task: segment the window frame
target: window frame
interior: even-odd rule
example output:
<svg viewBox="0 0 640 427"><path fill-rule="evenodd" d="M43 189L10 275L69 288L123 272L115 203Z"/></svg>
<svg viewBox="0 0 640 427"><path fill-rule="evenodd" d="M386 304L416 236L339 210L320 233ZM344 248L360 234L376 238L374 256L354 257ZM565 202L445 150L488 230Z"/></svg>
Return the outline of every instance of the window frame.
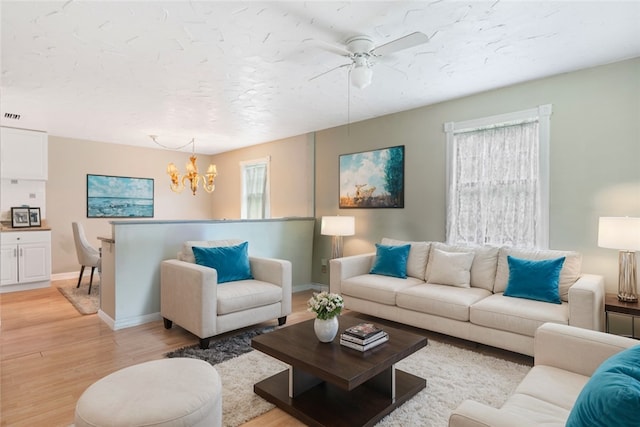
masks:
<svg viewBox="0 0 640 427"><path fill-rule="evenodd" d="M247 194L245 182L245 168L251 166L264 164L266 167L266 177L265 192L264 196L265 204L264 210L265 214L263 219L267 219L271 217L270 210L270 184L271 180L270 175L270 164L271 156L268 156L239 162L240 167L241 199L241 219L249 219L247 216Z"/></svg>
<svg viewBox="0 0 640 427"><path fill-rule="evenodd" d="M538 147L540 203L539 222L536 228L536 247L543 249L549 248L549 226L550 150L550 117L552 113L552 104L546 104L533 108L514 112L457 122L444 122L444 131L446 135L446 189L445 193L447 213L450 207L452 184L456 175L454 156L455 150L455 134L497 126L503 126L508 123L519 123L537 119L539 128L539 136ZM446 214L446 230L449 230L449 215Z"/></svg>

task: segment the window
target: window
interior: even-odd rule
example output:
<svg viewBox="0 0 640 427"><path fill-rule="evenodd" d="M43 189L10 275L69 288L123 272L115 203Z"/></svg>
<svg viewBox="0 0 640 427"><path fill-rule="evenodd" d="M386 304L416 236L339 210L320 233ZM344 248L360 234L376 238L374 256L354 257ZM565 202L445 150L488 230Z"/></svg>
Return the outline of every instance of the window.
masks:
<svg viewBox="0 0 640 427"><path fill-rule="evenodd" d="M270 157L265 158L240 162L241 172L242 199L241 200L241 219L261 219L270 217L269 182L269 172Z"/></svg>
<svg viewBox="0 0 640 427"><path fill-rule="evenodd" d="M507 245L544 248L548 247L549 128L550 124L551 105L544 105L533 109L475 120L444 123L447 140L447 242L452 243Z"/></svg>

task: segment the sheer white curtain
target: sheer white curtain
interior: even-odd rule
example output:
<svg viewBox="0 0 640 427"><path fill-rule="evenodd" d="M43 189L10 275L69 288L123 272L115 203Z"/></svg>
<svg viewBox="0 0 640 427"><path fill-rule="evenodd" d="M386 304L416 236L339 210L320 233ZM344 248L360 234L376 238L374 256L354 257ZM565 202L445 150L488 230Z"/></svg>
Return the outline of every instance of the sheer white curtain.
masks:
<svg viewBox="0 0 640 427"><path fill-rule="evenodd" d="M539 121L534 121L498 125L454 133L451 150L447 212L447 241L453 243L464 243L501 245L505 244L524 247L546 247L543 236L545 231L539 229L546 226L542 209L542 195L539 134Z"/></svg>
<svg viewBox="0 0 640 427"><path fill-rule="evenodd" d="M249 162L242 164L242 177L243 187L242 210L242 219L260 219L269 217L268 184L268 161L259 161L257 162Z"/></svg>
<svg viewBox="0 0 640 427"><path fill-rule="evenodd" d="M549 241L549 156L551 103L530 109L459 122L444 123L447 141L447 213L446 236L447 242L502 245L547 248Z"/></svg>

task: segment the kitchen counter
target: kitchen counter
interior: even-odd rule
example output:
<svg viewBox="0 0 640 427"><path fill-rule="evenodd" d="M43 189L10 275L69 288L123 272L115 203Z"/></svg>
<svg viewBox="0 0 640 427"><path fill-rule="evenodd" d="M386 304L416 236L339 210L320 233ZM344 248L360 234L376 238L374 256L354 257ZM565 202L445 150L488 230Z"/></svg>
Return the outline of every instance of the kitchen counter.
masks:
<svg viewBox="0 0 640 427"><path fill-rule="evenodd" d="M40 231L51 231L51 228L46 226L44 227L18 227L16 228L4 226L0 226L0 232L19 232Z"/></svg>

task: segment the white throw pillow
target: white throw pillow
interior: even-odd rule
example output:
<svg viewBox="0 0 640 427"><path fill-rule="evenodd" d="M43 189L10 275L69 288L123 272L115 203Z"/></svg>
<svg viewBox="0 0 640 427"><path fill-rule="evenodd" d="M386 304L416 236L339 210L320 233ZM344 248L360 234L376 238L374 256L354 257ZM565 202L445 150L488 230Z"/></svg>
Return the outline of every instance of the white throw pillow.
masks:
<svg viewBox="0 0 640 427"><path fill-rule="evenodd" d="M432 252L432 268L428 280L429 283L453 286L470 288L470 271L474 257L474 253L456 252L445 252L435 248Z"/></svg>
<svg viewBox="0 0 640 427"><path fill-rule="evenodd" d="M499 247L490 246L454 245L438 242L431 242L431 250L438 249L447 252L462 252L473 253L474 257L470 272L471 277L470 282L471 287L479 287L493 292ZM427 265L426 276L428 279L432 266L432 258Z"/></svg>
<svg viewBox="0 0 640 427"><path fill-rule="evenodd" d="M425 280L425 271L427 263L430 246L428 242L410 241L404 241L388 238L384 238L380 241L382 245L391 246L399 246L409 244L411 245L407 261L407 276L417 278L421 280Z"/></svg>

